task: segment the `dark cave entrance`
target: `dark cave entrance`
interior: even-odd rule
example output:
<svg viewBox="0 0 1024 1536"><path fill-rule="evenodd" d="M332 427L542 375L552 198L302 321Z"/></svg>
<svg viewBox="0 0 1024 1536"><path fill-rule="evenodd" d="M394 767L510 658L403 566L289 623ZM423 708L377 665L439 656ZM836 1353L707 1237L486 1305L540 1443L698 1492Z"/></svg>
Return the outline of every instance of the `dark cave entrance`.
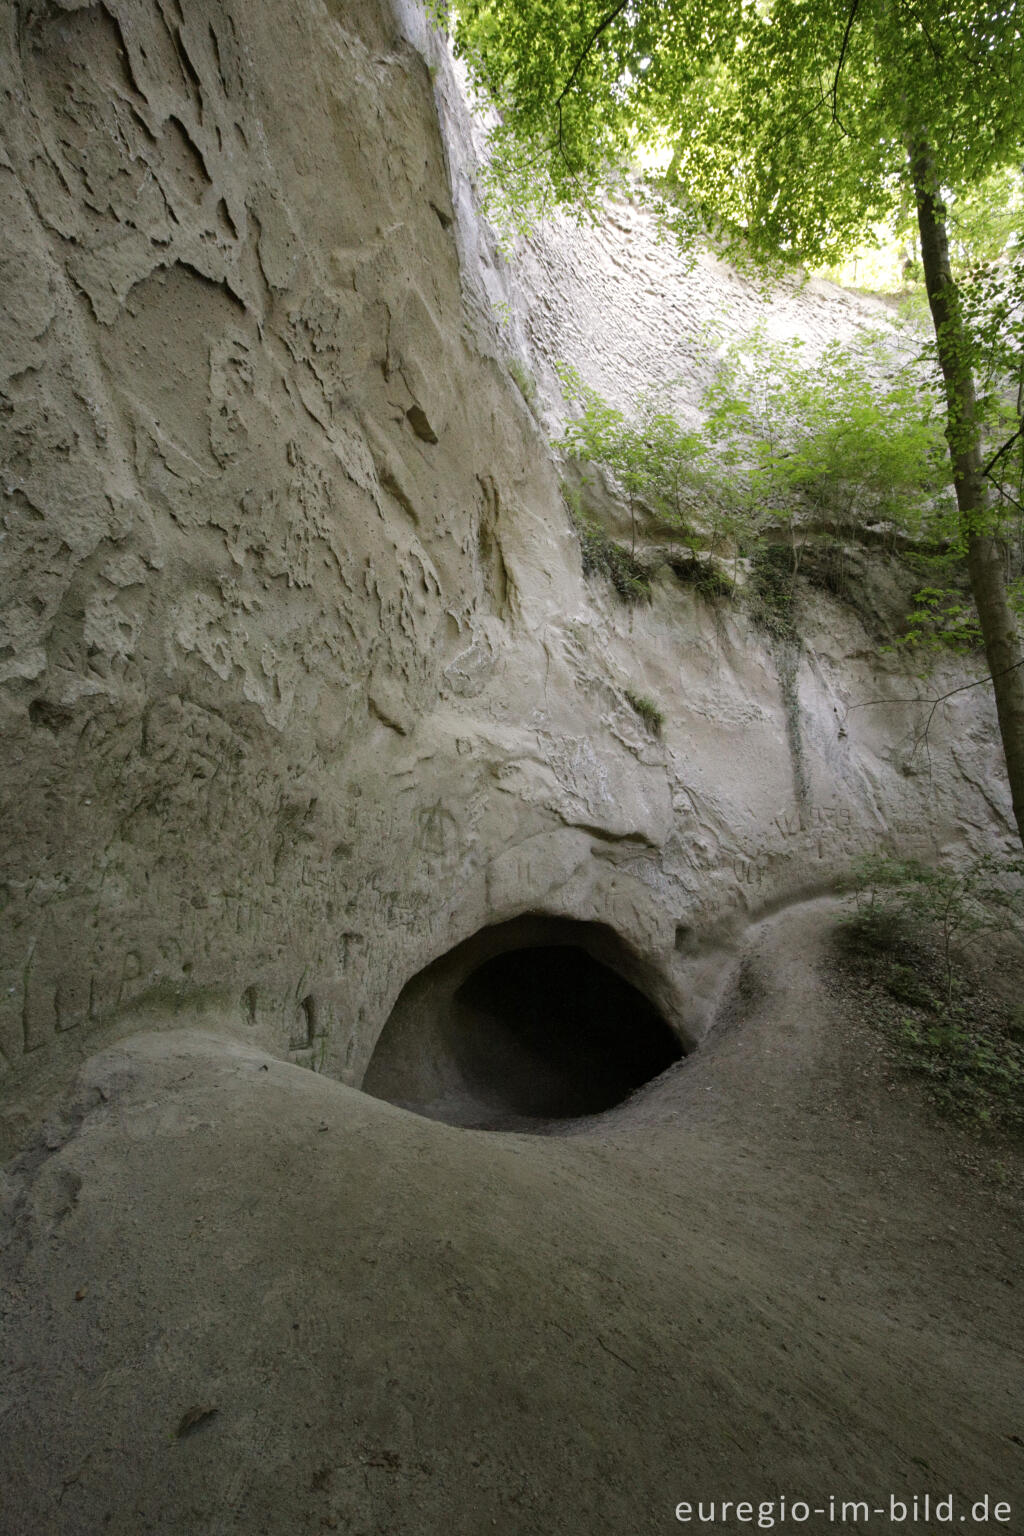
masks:
<svg viewBox="0 0 1024 1536"><path fill-rule="evenodd" d="M381 1035L363 1082L364 1091L437 1119L478 1128L519 1128L598 1114L617 1105L684 1055L680 1041L650 1000L622 971L631 967L630 956L614 934L600 925L529 917L482 932L414 977L402 992Z"/></svg>

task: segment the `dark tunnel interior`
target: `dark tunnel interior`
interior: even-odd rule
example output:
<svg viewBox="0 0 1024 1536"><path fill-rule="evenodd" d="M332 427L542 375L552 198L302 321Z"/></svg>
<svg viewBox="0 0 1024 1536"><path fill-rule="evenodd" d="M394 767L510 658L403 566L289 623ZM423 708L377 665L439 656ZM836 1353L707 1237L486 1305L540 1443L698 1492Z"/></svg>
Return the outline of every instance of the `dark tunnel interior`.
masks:
<svg viewBox="0 0 1024 1536"><path fill-rule="evenodd" d="M364 1090L432 1117L479 1128L509 1128L594 1115L613 1108L684 1055L679 1039L649 1000L627 980L577 944L563 942L504 949L444 982L444 961L437 962L407 986L382 1034L364 1080Z"/></svg>

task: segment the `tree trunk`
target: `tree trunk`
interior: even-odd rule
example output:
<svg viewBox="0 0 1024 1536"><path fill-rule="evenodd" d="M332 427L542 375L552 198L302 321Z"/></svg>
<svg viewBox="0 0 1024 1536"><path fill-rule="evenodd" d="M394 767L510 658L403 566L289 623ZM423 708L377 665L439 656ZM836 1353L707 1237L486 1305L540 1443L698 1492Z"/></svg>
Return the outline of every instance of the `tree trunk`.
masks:
<svg viewBox="0 0 1024 1536"><path fill-rule="evenodd" d="M930 147L920 140L910 146L910 164L916 198L923 270L946 393L947 435L961 526L966 540L968 574L979 618L994 693L1017 830L1024 845L1024 676L1015 621L1008 600L1001 547L990 528L972 363L957 292L950 267L944 210Z"/></svg>

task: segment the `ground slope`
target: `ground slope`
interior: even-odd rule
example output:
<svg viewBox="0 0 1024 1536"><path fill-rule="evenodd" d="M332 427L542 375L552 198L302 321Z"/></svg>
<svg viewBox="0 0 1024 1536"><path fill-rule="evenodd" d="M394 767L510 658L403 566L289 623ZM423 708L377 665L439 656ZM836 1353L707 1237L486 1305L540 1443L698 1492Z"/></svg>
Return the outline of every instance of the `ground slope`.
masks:
<svg viewBox="0 0 1024 1536"><path fill-rule="evenodd" d="M890 1094L821 983L821 945L835 907L826 901L789 909L754 929L721 1023L699 1050L626 1107L561 1137L487 1134L426 1121L229 1039L187 1032L136 1037L85 1065L74 1109L10 1173L0 1408L3 1536L91 1533L500 1533L509 1536L670 1531L679 1499L865 1498L878 1505L912 1492L1015 1499L1024 1469L1017 1290L1022 1243L1009 1198L953 1169L944 1137L903 1094Z"/></svg>

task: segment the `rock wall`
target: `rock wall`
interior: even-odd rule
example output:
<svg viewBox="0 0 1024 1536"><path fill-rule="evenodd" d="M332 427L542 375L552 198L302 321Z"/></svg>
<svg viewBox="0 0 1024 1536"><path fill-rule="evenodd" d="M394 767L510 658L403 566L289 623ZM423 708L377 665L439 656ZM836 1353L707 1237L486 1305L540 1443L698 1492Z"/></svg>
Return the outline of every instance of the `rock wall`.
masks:
<svg viewBox="0 0 1024 1536"><path fill-rule="evenodd" d="M619 936L686 1037L697 1038L719 973L718 946L752 912L837 882L851 855L886 838L933 853L965 837L982 847L1010 831L991 710L980 691L959 695L935 719L927 752L913 751L913 708L845 709L862 698L904 698L918 686L878 659L857 620L822 601L805 615L807 642L786 692L773 648L738 616L717 614L662 570L649 607L628 610L584 577L547 442L506 368L507 332L487 302L505 291L539 368L576 322L542 313L535 247L518 274L504 267L475 211L465 112L444 52L411 8L339 0L8 0L0 13L0 328L3 806L0 1062L8 1142L24 1126L33 1087L121 1029L218 1014L255 1042L359 1084L394 999L415 972L483 927L534 912L604 923ZM693 307L692 278L663 258L654 302ZM653 695L667 719L654 737L628 702L626 690ZM616 371L592 354L595 383Z"/></svg>

